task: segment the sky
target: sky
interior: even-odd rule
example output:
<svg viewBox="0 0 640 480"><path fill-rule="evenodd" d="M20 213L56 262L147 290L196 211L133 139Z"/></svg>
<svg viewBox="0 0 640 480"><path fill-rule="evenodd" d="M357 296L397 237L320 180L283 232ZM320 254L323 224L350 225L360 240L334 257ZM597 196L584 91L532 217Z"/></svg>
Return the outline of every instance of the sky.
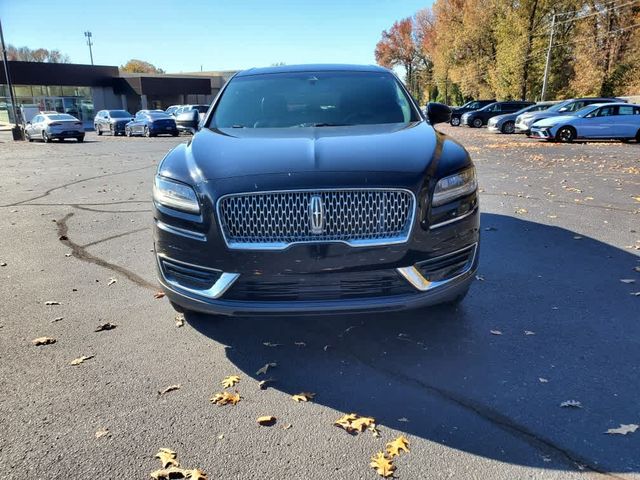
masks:
<svg viewBox="0 0 640 480"><path fill-rule="evenodd" d="M282 62L287 64L310 63L344 63L375 64L374 50L382 31L389 28L394 21L411 15L431 4L429 0L127 0L94 1L90 0L0 0L0 15L6 43L34 48L58 49L70 56L72 63L91 63L84 35L87 29L93 33L93 55L95 65L121 65L131 58L145 60L171 73L205 70L233 70L270 65Z"/></svg>

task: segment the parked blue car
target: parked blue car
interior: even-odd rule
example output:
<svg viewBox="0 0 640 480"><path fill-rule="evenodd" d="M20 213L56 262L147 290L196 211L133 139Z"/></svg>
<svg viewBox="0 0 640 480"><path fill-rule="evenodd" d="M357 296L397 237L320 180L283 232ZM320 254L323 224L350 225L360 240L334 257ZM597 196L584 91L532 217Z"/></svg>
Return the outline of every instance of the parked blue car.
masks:
<svg viewBox="0 0 640 480"><path fill-rule="evenodd" d="M570 115L557 116L540 120L534 123L531 128L531 137L568 143L576 139L618 139L624 141L635 140L640 142L640 105L621 103L601 103L590 105L579 110Z"/></svg>
<svg viewBox="0 0 640 480"><path fill-rule="evenodd" d="M136 135L142 135L148 137L156 136L162 134L168 134L174 136L178 136L179 132L176 125L175 119L171 116L161 111L153 110L142 110L137 112L134 119L126 124L125 129L125 135L129 137Z"/></svg>

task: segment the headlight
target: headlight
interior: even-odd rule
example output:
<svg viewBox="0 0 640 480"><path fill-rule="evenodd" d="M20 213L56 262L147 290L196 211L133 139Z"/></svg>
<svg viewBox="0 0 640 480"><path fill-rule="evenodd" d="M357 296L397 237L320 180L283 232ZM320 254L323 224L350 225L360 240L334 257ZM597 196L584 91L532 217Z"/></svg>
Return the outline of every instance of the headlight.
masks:
<svg viewBox="0 0 640 480"><path fill-rule="evenodd" d="M475 170L472 166L456 174L440 179L436 185L432 202L433 206L438 206L449 202L457 198L468 195L475 191L477 187L477 183Z"/></svg>
<svg viewBox="0 0 640 480"><path fill-rule="evenodd" d="M199 204L194 190L190 186L156 175L153 190L153 197L156 202L164 206L187 212L196 214L200 212Z"/></svg>

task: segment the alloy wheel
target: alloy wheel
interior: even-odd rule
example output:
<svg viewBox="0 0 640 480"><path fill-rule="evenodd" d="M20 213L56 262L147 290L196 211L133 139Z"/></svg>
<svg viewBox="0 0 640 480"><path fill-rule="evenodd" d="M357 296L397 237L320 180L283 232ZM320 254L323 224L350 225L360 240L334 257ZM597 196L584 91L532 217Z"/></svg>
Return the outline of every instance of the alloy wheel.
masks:
<svg viewBox="0 0 640 480"><path fill-rule="evenodd" d="M558 131L557 135L557 139L562 142L565 143L569 143L573 141L575 137L574 131L569 127L563 127Z"/></svg>
<svg viewBox="0 0 640 480"><path fill-rule="evenodd" d="M475 118L472 123L473 127L478 128L482 127L483 123L482 119L478 118Z"/></svg>
<svg viewBox="0 0 640 480"><path fill-rule="evenodd" d="M456 117L452 117L454 118L451 118L450 123L452 126L459 126L460 124L460 118Z"/></svg>
<svg viewBox="0 0 640 480"><path fill-rule="evenodd" d="M514 133L515 129L515 125L514 122L509 121L505 123L502 128L502 132L506 134L510 134Z"/></svg>

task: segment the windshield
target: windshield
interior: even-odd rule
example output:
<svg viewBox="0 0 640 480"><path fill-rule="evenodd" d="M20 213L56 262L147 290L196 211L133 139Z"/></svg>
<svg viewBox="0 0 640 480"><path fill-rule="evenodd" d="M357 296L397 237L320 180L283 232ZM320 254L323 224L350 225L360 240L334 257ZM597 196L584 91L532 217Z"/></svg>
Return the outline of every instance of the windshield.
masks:
<svg viewBox="0 0 640 480"><path fill-rule="evenodd" d="M121 110L114 110L109 112L110 117L115 118L131 118L131 114L125 111Z"/></svg>
<svg viewBox="0 0 640 480"><path fill-rule="evenodd" d="M172 117L163 112L150 111L152 112L147 112L146 115L152 119L163 119L172 118Z"/></svg>
<svg viewBox="0 0 640 480"><path fill-rule="evenodd" d="M559 112L560 109L566 106L572 102L572 100L568 100L559 103L549 108L547 111L552 112Z"/></svg>
<svg viewBox="0 0 640 480"><path fill-rule="evenodd" d="M293 72L235 77L231 80L221 97L217 106L210 127L215 128L274 128L339 126L373 124L403 123L421 120L394 75L384 72L321 71L317 72Z"/></svg>
<svg viewBox="0 0 640 480"><path fill-rule="evenodd" d="M77 120L76 118L70 115L66 114L51 114L53 115L48 115L49 120L68 120L66 121L73 120Z"/></svg>
<svg viewBox="0 0 640 480"><path fill-rule="evenodd" d="M207 105L193 105L192 104L191 109L196 110L200 113L206 113L208 110L209 106Z"/></svg>

